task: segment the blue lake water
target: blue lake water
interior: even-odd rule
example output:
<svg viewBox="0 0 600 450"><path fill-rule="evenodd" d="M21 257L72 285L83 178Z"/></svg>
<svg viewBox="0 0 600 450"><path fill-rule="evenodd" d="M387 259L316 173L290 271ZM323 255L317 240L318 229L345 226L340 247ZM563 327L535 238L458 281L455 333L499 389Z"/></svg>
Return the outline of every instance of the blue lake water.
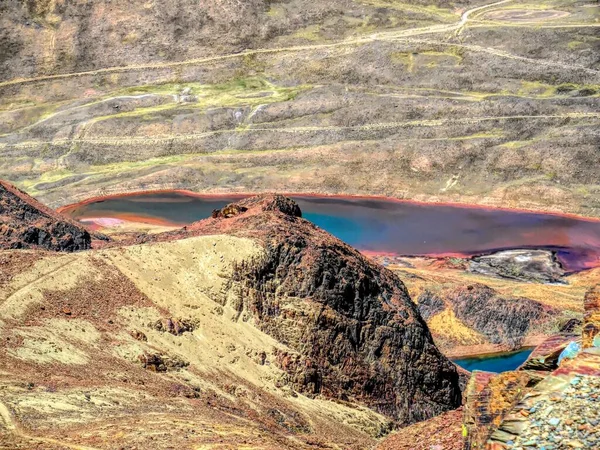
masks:
<svg viewBox="0 0 600 450"><path fill-rule="evenodd" d="M492 372L501 372L515 370L527 360L533 349L524 349L514 352L497 354L478 357L463 358L452 360L459 366L469 371L478 370Z"/></svg>
<svg viewBox="0 0 600 450"><path fill-rule="evenodd" d="M367 198L294 196L306 218L359 250L404 255L470 255L511 248L536 248L554 250L567 270L577 270L600 265L600 222L557 215L476 207L426 204ZM210 216L212 210L238 200L240 196L195 196L177 192L163 192L114 197L95 202L80 204L65 208L64 212L76 219L135 217L139 219L157 219L176 225L184 225Z"/></svg>

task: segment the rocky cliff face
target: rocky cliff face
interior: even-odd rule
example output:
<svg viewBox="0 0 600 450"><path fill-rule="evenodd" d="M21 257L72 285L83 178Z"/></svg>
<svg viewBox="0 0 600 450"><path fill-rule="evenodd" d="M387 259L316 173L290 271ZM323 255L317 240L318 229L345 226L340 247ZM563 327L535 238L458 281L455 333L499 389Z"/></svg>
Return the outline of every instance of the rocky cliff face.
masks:
<svg viewBox="0 0 600 450"><path fill-rule="evenodd" d="M445 289L435 293L426 289L418 298L418 307L422 316L429 320L442 313L450 314L462 324L475 332L479 337L487 342L512 348L518 348L527 336L544 323L558 316L556 310L537 301L522 297L506 296L487 286L477 283Z"/></svg>
<svg viewBox="0 0 600 450"><path fill-rule="evenodd" d="M293 201L282 197L269 195L250 198L215 212L212 218L195 223L185 231L163 235L153 239L163 239L181 234L231 234L259 239L266 247L266 256L236 266L230 288L234 293L223 300L235 306L240 314L251 313L257 327L293 349L295 353L278 352L277 363L287 374L286 381L303 393L347 400L356 400L403 423L419 421L459 406L461 398L457 370L436 348L429 331L399 278L390 271L369 261L357 251L300 217L300 211Z"/></svg>
<svg viewBox="0 0 600 450"><path fill-rule="evenodd" d="M28 248L39 247L50 250L65 251L76 251L90 248L91 238L87 230L73 221L47 208L28 195L7 183L0 181L0 249L19 248Z"/></svg>
<svg viewBox="0 0 600 450"><path fill-rule="evenodd" d="M448 299L456 316L466 324L484 335L493 343L506 343L513 346L518 347L529 330L537 322L554 313L552 309L532 300L525 298L507 298L500 296L495 290L483 285L470 285L463 288L458 288L450 292Z"/></svg>

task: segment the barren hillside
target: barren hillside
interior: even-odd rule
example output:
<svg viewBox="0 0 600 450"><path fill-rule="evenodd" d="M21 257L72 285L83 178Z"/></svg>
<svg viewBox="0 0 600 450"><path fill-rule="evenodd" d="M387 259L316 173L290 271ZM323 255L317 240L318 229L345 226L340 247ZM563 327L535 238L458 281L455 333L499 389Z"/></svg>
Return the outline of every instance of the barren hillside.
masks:
<svg viewBox="0 0 600 450"><path fill-rule="evenodd" d="M394 427L424 420L459 406L461 397L457 369L436 349L429 331L398 277L302 218L297 205L281 196L246 199L182 231L139 237L144 243L124 245L111 242L106 248L72 253L20 250L0 250L0 337L5 344L0 352L0 447L5 448L205 448L307 449L312 448L371 448Z"/></svg>
<svg viewBox="0 0 600 450"><path fill-rule="evenodd" d="M0 174L54 207L100 193L179 187L199 191L277 191L376 194L433 201L459 201L600 215L598 109L600 75L598 30L600 13L597 2L574 0L531 1L382 1L378 0L206 2L107 1L11 0L0 4Z"/></svg>

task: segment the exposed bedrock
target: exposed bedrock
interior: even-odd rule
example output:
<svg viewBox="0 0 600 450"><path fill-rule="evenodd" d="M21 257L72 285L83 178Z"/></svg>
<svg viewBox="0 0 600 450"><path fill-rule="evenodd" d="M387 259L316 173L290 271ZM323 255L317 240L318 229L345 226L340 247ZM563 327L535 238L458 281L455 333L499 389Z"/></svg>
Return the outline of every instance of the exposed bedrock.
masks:
<svg viewBox="0 0 600 450"><path fill-rule="evenodd" d="M490 287L480 284L472 284L444 290L437 293L426 290L419 296L418 307L422 316L428 319L445 310L449 309L457 319L470 328L484 336L490 343L503 345L514 348L520 346L526 336L535 330L536 326L540 325L556 314L555 310L536 301L522 297L505 297Z"/></svg>
<svg viewBox="0 0 600 450"><path fill-rule="evenodd" d="M448 297L455 315L468 326L483 334L494 344L508 344L514 347L518 347L531 328L538 322L555 313L553 309L527 298L506 298L498 295L496 291L484 285L475 284L452 290Z"/></svg>
<svg viewBox="0 0 600 450"><path fill-rule="evenodd" d="M91 236L86 229L75 222L44 206L28 195L7 183L0 181L0 249L37 248L59 251L76 251L90 248Z"/></svg>
<svg viewBox="0 0 600 450"><path fill-rule="evenodd" d="M484 448L486 442L493 431L521 398L524 390L537 384L542 377L534 372L518 371L506 372L498 374L477 371L473 373L464 392L465 398L463 425L465 441L464 450L471 450Z"/></svg>
<svg viewBox="0 0 600 450"><path fill-rule="evenodd" d="M551 283L560 282L562 277L565 273L554 253L546 250L517 249L513 250L502 251L488 255L473 257L469 264L469 271L475 273L532 282Z"/></svg>
<svg viewBox="0 0 600 450"><path fill-rule="evenodd" d="M582 336L584 347L595 347L600 348L600 285L596 285L586 293L584 301L584 310L585 308L584 322Z"/></svg>
<svg viewBox="0 0 600 450"><path fill-rule="evenodd" d="M263 258L238 264L230 286L237 295L228 298L242 312L250 312L259 328L291 348L295 352L277 354L277 363L287 374L286 381L303 393L358 401L405 424L427 419L444 411L458 407L461 401L458 375L455 366L439 352L424 321L411 300L404 285L394 273L366 259L359 252L302 218L299 208L292 200L276 195L266 195L246 199L215 212L211 218L195 223L183 231L164 235L171 236L183 233L202 234L227 233L255 238L262 242L266 250Z"/></svg>
<svg viewBox="0 0 600 450"><path fill-rule="evenodd" d="M421 315L425 320L428 320L432 317L441 312L445 310L446 305L443 299L438 295L429 290L425 290L419 295L418 300L418 308Z"/></svg>
<svg viewBox="0 0 600 450"><path fill-rule="evenodd" d="M424 290L418 297L418 308L422 317L429 321L437 315L446 312L450 314L476 333L488 343L513 348L519 348L526 337L540 330L559 313L556 310L532 299L521 297L506 296L489 287L482 284L472 284L444 289L434 292L428 289Z"/></svg>

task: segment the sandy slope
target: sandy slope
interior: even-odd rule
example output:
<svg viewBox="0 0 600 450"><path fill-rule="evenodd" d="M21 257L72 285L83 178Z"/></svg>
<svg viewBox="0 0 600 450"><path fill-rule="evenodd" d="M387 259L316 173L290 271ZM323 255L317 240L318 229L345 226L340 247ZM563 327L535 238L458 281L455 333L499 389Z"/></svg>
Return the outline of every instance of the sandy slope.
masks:
<svg viewBox="0 0 600 450"><path fill-rule="evenodd" d="M8 267L21 266L10 277L0 279L0 339L7 344L0 350L0 448L308 448L319 443L330 443L342 448L368 448L376 442L374 438L386 425L386 418L355 404L307 398L278 383L282 372L269 361L274 348L290 350L253 326L250 318L222 305L228 293L225 284L233 262L258 256L263 250L253 240L226 236L207 236L174 241L64 255L46 253L29 263L30 253L1 252L0 257L10 261ZM166 372L143 369L139 355L159 355L166 364ZM168 319L190 324L191 329L174 335L154 325L158 320L165 324Z"/></svg>

